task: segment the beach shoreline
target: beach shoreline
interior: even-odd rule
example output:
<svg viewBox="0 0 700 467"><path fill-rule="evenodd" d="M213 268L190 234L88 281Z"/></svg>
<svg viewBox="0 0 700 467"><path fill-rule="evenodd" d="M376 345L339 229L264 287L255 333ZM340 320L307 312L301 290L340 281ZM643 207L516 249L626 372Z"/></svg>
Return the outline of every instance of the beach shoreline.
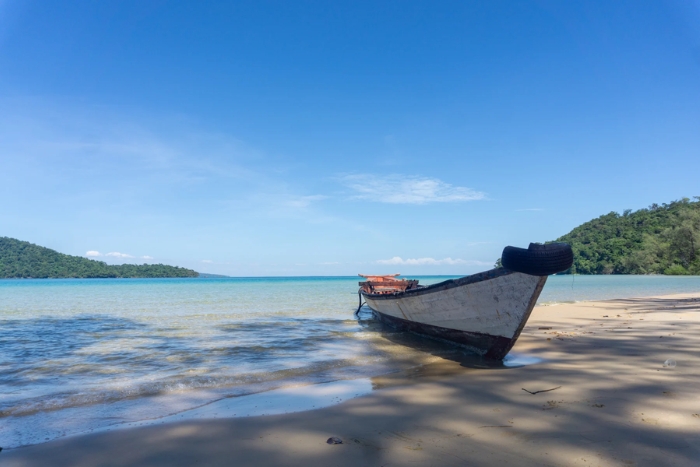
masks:
<svg viewBox="0 0 700 467"><path fill-rule="evenodd" d="M580 302L536 307L512 353L541 360L536 364L513 367L486 368L473 361L443 360L414 369L371 379L373 392L323 409L275 415L186 421L77 436L0 452L0 462L6 466L183 465L426 465L488 465L504 463L515 465L696 465L700 455L700 396L696 391L700 378L700 293L626 299ZM332 436L342 439L344 444L330 445L325 441ZM673 359L675 367L664 364Z"/></svg>

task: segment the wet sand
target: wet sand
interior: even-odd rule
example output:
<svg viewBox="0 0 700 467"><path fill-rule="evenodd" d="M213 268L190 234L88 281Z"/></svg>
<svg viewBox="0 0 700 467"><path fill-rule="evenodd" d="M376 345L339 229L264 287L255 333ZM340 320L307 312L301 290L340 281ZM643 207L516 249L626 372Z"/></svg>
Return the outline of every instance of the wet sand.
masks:
<svg viewBox="0 0 700 467"><path fill-rule="evenodd" d="M630 299L536 307L512 354L543 359L540 363L514 368L487 368L473 360L446 360L411 371L372 379L375 392L323 409L279 415L179 422L81 436L0 452L1 466L81 466L124 465L139 466L320 465L359 466L543 465L560 466L695 466L700 464L700 294ZM330 445L325 442L331 436L342 438L343 444ZM675 369L663 365L669 358L676 362Z"/></svg>

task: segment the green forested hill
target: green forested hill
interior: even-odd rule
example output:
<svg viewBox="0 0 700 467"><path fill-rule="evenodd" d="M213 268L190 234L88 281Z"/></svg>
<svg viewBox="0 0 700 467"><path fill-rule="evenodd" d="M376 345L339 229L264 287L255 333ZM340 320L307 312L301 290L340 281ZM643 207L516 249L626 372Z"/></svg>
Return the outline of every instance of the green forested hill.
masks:
<svg viewBox="0 0 700 467"><path fill-rule="evenodd" d="M198 273L189 269L159 264L155 265L134 265L130 264L116 265L108 265L103 262L59 253L53 250L22 241L6 237L0 237L0 278L154 278L177 277L198 277Z"/></svg>
<svg viewBox="0 0 700 467"><path fill-rule="evenodd" d="M583 224L556 240L571 244L574 252L574 263L570 272L581 274L700 274L700 197L695 197L696 201L692 201L687 198L667 204L658 205L654 204L648 208L635 211L627 210L622 214L612 212Z"/></svg>

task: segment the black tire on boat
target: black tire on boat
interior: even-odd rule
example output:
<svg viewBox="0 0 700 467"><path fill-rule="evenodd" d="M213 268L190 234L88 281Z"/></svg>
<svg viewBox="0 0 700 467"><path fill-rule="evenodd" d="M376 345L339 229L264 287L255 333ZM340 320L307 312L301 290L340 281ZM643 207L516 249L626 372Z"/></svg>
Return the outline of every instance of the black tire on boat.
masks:
<svg viewBox="0 0 700 467"><path fill-rule="evenodd" d="M537 276L545 276L568 270L573 265L573 252L569 244L563 243L539 244L531 243L527 249L510 246L506 246L503 251L501 260L504 268L514 271Z"/></svg>

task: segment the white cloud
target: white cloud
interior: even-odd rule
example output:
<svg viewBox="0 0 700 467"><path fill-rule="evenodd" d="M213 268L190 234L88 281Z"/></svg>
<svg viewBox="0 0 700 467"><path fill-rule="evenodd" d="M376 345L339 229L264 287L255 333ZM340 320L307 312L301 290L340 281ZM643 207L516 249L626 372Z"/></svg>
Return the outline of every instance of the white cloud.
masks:
<svg viewBox="0 0 700 467"><path fill-rule="evenodd" d="M201 260L202 263L213 263L213 261L211 260Z"/></svg>
<svg viewBox="0 0 700 467"><path fill-rule="evenodd" d="M151 260L155 259L151 256L146 255L141 257L141 258L145 260Z"/></svg>
<svg viewBox="0 0 700 467"><path fill-rule="evenodd" d="M92 250L85 252L85 256L90 257L97 257L101 256L100 252L98 251Z"/></svg>
<svg viewBox="0 0 700 467"><path fill-rule="evenodd" d="M450 257L438 260L430 258L401 259L403 258L397 256L386 260L377 260L377 264L392 265L453 265L490 265L491 263L475 260L452 259Z"/></svg>
<svg viewBox="0 0 700 467"><path fill-rule="evenodd" d="M133 256L131 255L118 252L110 252L105 255L105 256L121 258L133 258Z"/></svg>
<svg viewBox="0 0 700 467"><path fill-rule="evenodd" d="M299 196L295 197L285 200L283 204L287 207L295 208L299 208L299 209L308 207L311 203L317 201L322 200L327 198L327 196L321 195L310 195L306 196Z"/></svg>
<svg viewBox="0 0 700 467"><path fill-rule="evenodd" d="M462 202L485 199L485 193L476 191L470 188L454 186L435 178L401 175L391 175L383 177L367 174L355 174L341 177L341 182L358 193L352 198L378 202L396 204L424 204L436 202Z"/></svg>

